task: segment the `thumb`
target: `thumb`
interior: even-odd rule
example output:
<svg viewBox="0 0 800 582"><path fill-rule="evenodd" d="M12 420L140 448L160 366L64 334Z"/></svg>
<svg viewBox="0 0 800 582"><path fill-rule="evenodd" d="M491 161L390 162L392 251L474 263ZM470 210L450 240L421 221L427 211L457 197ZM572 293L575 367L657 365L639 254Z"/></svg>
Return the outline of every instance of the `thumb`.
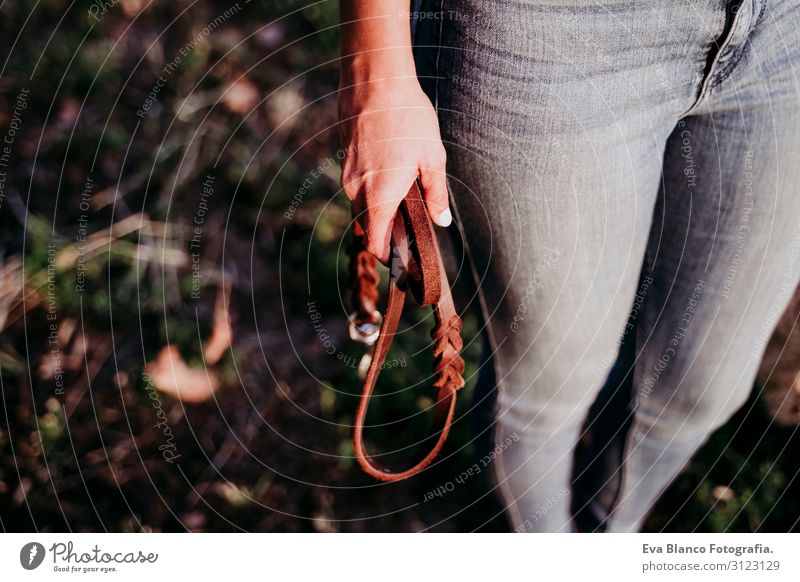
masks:
<svg viewBox="0 0 800 582"><path fill-rule="evenodd" d="M452 216L449 206L449 202L446 178L444 171L427 168L420 168L420 179L427 208L434 223L445 228L452 223Z"/></svg>

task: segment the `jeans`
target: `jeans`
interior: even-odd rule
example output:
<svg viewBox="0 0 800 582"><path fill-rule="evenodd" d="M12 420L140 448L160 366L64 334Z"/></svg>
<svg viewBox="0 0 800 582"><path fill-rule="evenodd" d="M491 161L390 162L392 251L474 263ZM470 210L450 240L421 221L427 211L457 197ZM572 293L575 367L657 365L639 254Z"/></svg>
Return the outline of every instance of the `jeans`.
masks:
<svg viewBox="0 0 800 582"><path fill-rule="evenodd" d="M471 266L491 355L485 363L496 386L493 475L515 531L571 531L573 455L589 411L622 346L631 344L632 418L624 440L616 492L607 502L606 531L637 531L656 499L713 431L728 420L748 397L767 339L800 280L800 4L800 0L596 0L423 0L416 17L415 56L421 83L437 109L447 153L451 203Z"/></svg>

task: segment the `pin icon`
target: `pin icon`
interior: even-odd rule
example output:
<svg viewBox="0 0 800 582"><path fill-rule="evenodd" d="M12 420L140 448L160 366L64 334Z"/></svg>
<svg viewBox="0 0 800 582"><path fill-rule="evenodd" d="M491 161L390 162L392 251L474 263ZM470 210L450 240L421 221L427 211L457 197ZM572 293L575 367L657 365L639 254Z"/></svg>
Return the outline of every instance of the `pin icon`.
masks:
<svg viewBox="0 0 800 582"><path fill-rule="evenodd" d="M20 552L20 562L23 568L27 570L33 570L40 566L45 557L45 549L43 545L37 542L30 542L23 546Z"/></svg>

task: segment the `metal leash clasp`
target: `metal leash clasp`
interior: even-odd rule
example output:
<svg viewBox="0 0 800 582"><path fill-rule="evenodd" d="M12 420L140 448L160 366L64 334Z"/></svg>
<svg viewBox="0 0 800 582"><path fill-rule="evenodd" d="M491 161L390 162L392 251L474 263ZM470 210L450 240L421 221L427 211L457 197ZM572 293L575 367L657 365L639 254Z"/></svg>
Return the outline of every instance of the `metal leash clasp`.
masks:
<svg viewBox="0 0 800 582"><path fill-rule="evenodd" d="M358 312L353 312L348 316L349 324L348 326L349 336L352 340L364 345L364 353L359 363L357 371L358 378L363 381L365 379L372 360L375 344L380 334L381 326L383 322L383 317L379 310L375 310L372 315L372 321L361 321L358 316Z"/></svg>

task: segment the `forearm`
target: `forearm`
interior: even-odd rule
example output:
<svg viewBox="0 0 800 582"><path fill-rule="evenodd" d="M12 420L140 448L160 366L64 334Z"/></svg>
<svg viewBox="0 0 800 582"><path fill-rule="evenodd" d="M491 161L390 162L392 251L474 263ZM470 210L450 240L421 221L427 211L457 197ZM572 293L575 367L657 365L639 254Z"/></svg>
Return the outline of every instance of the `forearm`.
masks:
<svg viewBox="0 0 800 582"><path fill-rule="evenodd" d="M340 7L341 83L343 87L378 81L406 81L415 79L415 71L411 45L411 38L409 22L409 0L341 0Z"/></svg>
<svg viewBox="0 0 800 582"><path fill-rule="evenodd" d="M412 48L409 15L409 0L341 0L341 76L338 100L342 146L348 153L342 164L342 185L366 234L366 248L386 264L389 260L391 229L398 206L415 180L420 179L430 217L440 226L447 226L451 220L445 176L446 154L441 139L435 109L417 80Z"/></svg>

